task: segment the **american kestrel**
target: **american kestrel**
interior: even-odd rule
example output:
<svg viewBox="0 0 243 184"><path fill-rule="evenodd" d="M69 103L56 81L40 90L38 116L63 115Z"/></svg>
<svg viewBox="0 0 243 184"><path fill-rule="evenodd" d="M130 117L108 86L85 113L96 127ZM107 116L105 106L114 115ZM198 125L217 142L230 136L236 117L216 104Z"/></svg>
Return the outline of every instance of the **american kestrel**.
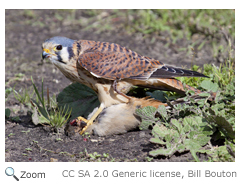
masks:
<svg viewBox="0 0 243 184"><path fill-rule="evenodd" d="M105 108L115 104L128 103L131 97L126 96L132 86L139 86L148 88L152 88L169 91L173 91L184 94L187 89L195 91L195 93L200 93L200 91L190 86L186 85L185 86L179 81L172 77L207 77L204 75L198 72L172 67L166 65L160 61L141 55L127 48L114 43L84 40L74 40L64 37L58 36L45 40L42 46L43 51L42 54L43 59L48 58L67 78L74 82L78 82L88 86L97 93L100 103L100 107L88 121L86 119L87 125L82 130L81 134L92 124L95 119L102 111Z"/></svg>

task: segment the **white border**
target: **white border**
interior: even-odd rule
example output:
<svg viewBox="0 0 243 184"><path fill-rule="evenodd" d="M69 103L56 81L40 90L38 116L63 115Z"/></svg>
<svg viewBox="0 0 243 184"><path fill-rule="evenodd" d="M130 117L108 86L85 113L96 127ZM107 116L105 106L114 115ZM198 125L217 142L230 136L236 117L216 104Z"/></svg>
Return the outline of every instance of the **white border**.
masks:
<svg viewBox="0 0 243 184"><path fill-rule="evenodd" d="M2 99L1 118L2 118L1 137L1 168L0 172L2 181L15 182L13 178L6 176L4 172L7 167L13 167L15 170L15 175L20 178L21 174L21 171L34 172L46 172L46 179L20 179L20 182L25 183L39 183L43 184L43 181L59 183L76 182L84 183L103 182L109 183L120 182L135 182L143 183L154 182L165 183L163 182L176 183L180 182L191 183L206 181L210 183L216 182L239 183L234 181L242 181L243 172L242 171L242 158L241 154L242 148L242 144L240 140L242 140L242 123L240 116L242 97L240 90L242 85L236 86L236 130L236 163L177 163L179 162L173 163L123 163L69 163L51 163L41 162L37 163L15 162L5 162L5 144L4 109L5 109L4 105L5 100L3 99L4 93L5 81L3 81L5 71L1 72ZM214 1L210 0L198 1L193 0L189 1L152 1L96 1L88 2L89 4L85 1L65 1L60 0L56 1L13 1L5 2L1 5L6 9L30 9L34 8L39 9L46 8L50 9L63 8L99 9L116 8L125 9L130 8L134 9L147 8L174 9L178 8L185 9L195 9L193 8L208 9L210 8L215 9L236 9L236 48L241 49L242 37L242 10L239 1ZM237 178L183 178L185 179L177 178L115 178L110 176L107 178L104 177L100 178L87 177L83 178L78 177L70 178L66 178L62 177L62 171L65 170L88 170L91 174L95 169L100 171L107 170L110 174L113 170L128 171L147 171L151 169L159 171L179 171L186 176L188 170L199 170L203 171L208 169L212 171L237 171ZM5 34L3 29L5 22L5 11L2 6L1 11L1 25L2 63L5 61L5 48ZM242 84L242 71L243 67L240 55L236 51L236 84Z"/></svg>

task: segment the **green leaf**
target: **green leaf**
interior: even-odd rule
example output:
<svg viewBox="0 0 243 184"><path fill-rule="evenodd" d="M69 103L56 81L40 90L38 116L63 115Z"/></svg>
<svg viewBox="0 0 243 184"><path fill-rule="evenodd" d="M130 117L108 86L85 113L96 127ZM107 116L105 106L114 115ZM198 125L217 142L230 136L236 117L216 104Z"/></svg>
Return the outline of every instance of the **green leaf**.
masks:
<svg viewBox="0 0 243 184"><path fill-rule="evenodd" d="M151 106L147 106L147 107L136 109L135 113L139 116L141 117L142 121L139 126L139 127L141 130L145 130L149 128L149 126L154 124L155 123L159 120L159 118L155 118L156 108Z"/></svg>
<svg viewBox="0 0 243 184"><path fill-rule="evenodd" d="M96 94L92 89L86 86L79 83L73 83L67 87L61 92L58 95L57 100L59 108L66 106L72 109L72 110L71 114L72 118L77 118L75 117L82 116L87 117L100 103Z"/></svg>
<svg viewBox="0 0 243 184"><path fill-rule="evenodd" d="M168 117L165 106L164 105L160 105L157 110L157 111L160 115L166 119L168 119Z"/></svg>
<svg viewBox="0 0 243 184"><path fill-rule="evenodd" d="M172 135L175 137L179 137L179 136L178 132L172 129L169 129L162 125L158 126L160 125L156 125L153 127L152 134L156 137L160 137L161 139L161 140L166 137L168 139L170 139L170 136L168 137L165 136Z"/></svg>
<svg viewBox="0 0 243 184"><path fill-rule="evenodd" d="M42 79L42 89L41 87L42 91L42 101L41 99L44 109L45 107L44 94L44 93L43 89L44 91L43 83L43 77Z"/></svg>
<svg viewBox="0 0 243 184"><path fill-rule="evenodd" d="M200 161L197 156L196 153L196 151L194 150L190 150L191 153L196 162L199 162Z"/></svg>
<svg viewBox="0 0 243 184"><path fill-rule="evenodd" d="M41 107L36 101L32 99L33 102L37 105L38 109L41 114L45 119L50 120L50 118L49 114L46 110L46 108Z"/></svg>
<svg viewBox="0 0 243 184"><path fill-rule="evenodd" d="M182 133L182 129L183 131L181 123L179 122L175 119L171 119L171 123L176 127L179 133Z"/></svg>
<svg viewBox="0 0 243 184"><path fill-rule="evenodd" d="M44 102L44 98L41 98L38 90L34 83L32 76L31 77L32 85L33 85L35 92L40 102L42 103L42 107L45 108ZM43 77L42 79L42 96L43 94Z"/></svg>
<svg viewBox="0 0 243 184"><path fill-rule="evenodd" d="M165 145L163 144L167 144L166 143L158 138L151 138L150 141L151 143Z"/></svg>
<svg viewBox="0 0 243 184"><path fill-rule="evenodd" d="M205 89L209 91L216 92L218 89L218 84L216 83L214 83L209 80L206 80L202 81L202 82L200 86Z"/></svg>
<svg viewBox="0 0 243 184"><path fill-rule="evenodd" d="M190 139L186 139L184 142L185 147L190 150L197 150L201 148L201 146L196 140Z"/></svg>
<svg viewBox="0 0 243 184"><path fill-rule="evenodd" d="M5 117L8 118L10 117L11 112L9 108L6 108L5 111Z"/></svg>
<svg viewBox="0 0 243 184"><path fill-rule="evenodd" d="M150 96L155 99L159 100L165 103L167 101L166 96L167 96L163 91L157 90L153 92L146 92L146 95Z"/></svg>
<svg viewBox="0 0 243 184"><path fill-rule="evenodd" d="M211 137L207 136L204 134L200 134L196 137L196 141L200 144L198 145L204 146L205 145L210 141Z"/></svg>
<svg viewBox="0 0 243 184"><path fill-rule="evenodd" d="M235 132L234 132L231 124L227 121L225 117L220 116L216 116L215 118L215 122L219 127L221 131L229 137L233 139L235 138Z"/></svg>
<svg viewBox="0 0 243 184"><path fill-rule="evenodd" d="M32 116L32 122L36 125L45 123L49 122L49 120L45 118L41 113L39 116L38 112L37 107L34 107L33 113Z"/></svg>
<svg viewBox="0 0 243 184"><path fill-rule="evenodd" d="M165 155L170 157L171 156L177 151L176 148L169 149L165 149L162 148L158 149L148 152L150 153L148 154L154 157L156 156L163 155L164 156Z"/></svg>
<svg viewBox="0 0 243 184"><path fill-rule="evenodd" d="M233 129L233 127L230 123L226 118L227 117L225 117L221 115L214 115L216 114L214 110L211 108L209 108L209 112L212 114L209 115L205 113L202 114L206 117L206 118L208 122L212 124L213 123L217 125L221 133L223 133L225 136L230 138L233 139L235 138L235 133Z"/></svg>
<svg viewBox="0 0 243 184"><path fill-rule="evenodd" d="M202 97L209 97L210 95L211 94L207 93L203 92L205 93L199 93L198 95Z"/></svg>

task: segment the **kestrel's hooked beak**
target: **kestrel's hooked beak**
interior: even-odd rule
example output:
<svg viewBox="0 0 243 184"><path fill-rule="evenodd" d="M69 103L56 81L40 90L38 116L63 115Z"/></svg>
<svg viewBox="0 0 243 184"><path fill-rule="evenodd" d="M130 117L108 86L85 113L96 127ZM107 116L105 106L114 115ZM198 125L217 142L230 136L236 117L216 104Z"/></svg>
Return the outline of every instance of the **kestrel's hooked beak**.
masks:
<svg viewBox="0 0 243 184"><path fill-rule="evenodd" d="M42 53L42 58L43 60L49 56L49 54L44 51Z"/></svg>
<svg viewBox="0 0 243 184"><path fill-rule="evenodd" d="M44 59L49 57L50 56L49 52L50 53L49 49L43 49L42 56L43 61Z"/></svg>
<svg viewBox="0 0 243 184"><path fill-rule="evenodd" d="M52 55L49 50L50 49L45 49L44 47L42 54L42 59L48 58Z"/></svg>

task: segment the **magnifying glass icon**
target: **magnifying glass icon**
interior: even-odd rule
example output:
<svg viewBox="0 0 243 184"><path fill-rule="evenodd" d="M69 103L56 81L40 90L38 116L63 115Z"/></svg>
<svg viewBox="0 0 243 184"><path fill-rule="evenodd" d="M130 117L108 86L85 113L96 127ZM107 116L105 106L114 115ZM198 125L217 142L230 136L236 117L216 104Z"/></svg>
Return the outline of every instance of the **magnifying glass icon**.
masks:
<svg viewBox="0 0 243 184"><path fill-rule="evenodd" d="M11 167L7 167L9 168L6 168L5 172L7 176L13 176L18 182L19 180L14 174L14 169Z"/></svg>

